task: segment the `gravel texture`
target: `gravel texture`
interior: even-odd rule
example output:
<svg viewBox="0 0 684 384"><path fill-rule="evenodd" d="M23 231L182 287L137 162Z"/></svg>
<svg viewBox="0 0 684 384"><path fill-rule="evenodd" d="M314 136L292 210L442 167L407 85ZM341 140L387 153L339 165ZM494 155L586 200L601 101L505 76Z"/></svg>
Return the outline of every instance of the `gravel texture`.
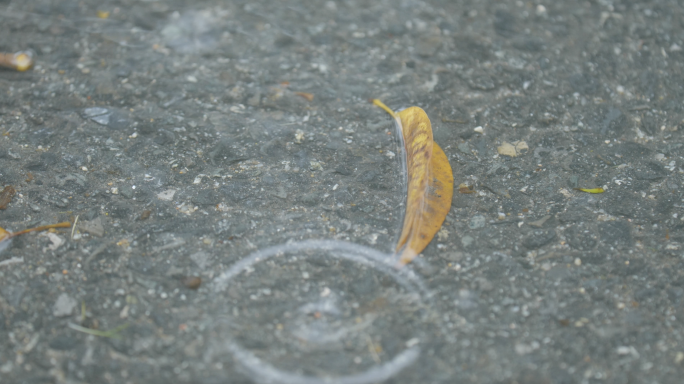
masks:
<svg viewBox="0 0 684 384"><path fill-rule="evenodd" d="M684 368L684 206L682 202L684 126L684 9L679 1L387 1L142 1L0 0L0 51L34 50L38 61L29 72L0 71L0 190L10 184L17 192L0 216L0 226L12 231L79 218L74 228L19 236L0 247L0 382L7 383L203 383L291 382L281 372L319 377L369 373L393 383L680 383ZM424 107L432 121L435 140L450 158L457 187L445 225L419 259L403 272L313 249L259 260L220 288L221 277L252 253L310 239L335 239L391 253L400 228L405 196L401 146L388 115L367 102L377 97L396 110L413 105ZM419 350L417 357L385 377L379 368ZM251 366L231 346L233 341L268 365ZM592 195L574 188L603 188L606 192Z"/></svg>

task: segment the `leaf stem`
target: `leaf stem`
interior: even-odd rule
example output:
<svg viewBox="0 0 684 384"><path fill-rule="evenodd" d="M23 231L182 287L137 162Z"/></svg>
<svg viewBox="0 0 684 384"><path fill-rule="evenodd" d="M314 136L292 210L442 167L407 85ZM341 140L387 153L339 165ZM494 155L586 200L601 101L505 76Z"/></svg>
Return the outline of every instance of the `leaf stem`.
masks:
<svg viewBox="0 0 684 384"><path fill-rule="evenodd" d="M382 102L378 99L372 99L372 103L385 111L393 117L395 118L397 117L395 112L388 107Z"/></svg>
<svg viewBox="0 0 684 384"><path fill-rule="evenodd" d="M129 326L129 323L123 324L113 329L106 331L95 330L88 328L72 323L68 323L69 328L77 331L96 336L112 338L120 338L119 332L120 332Z"/></svg>

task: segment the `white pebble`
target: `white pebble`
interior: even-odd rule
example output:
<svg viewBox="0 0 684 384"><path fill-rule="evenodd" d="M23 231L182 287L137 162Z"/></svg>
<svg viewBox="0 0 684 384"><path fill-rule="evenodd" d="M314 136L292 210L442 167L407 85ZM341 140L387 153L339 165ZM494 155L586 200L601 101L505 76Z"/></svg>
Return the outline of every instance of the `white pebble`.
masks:
<svg viewBox="0 0 684 384"><path fill-rule="evenodd" d="M547 14L547 10L545 6L540 4L536 6L536 14L539 16L546 16Z"/></svg>

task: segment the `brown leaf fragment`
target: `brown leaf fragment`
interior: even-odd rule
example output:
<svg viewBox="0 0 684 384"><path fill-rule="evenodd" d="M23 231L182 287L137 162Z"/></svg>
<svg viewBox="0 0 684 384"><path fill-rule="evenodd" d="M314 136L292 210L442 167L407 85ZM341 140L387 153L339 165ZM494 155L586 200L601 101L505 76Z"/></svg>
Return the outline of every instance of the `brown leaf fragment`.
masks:
<svg viewBox="0 0 684 384"><path fill-rule="evenodd" d="M297 95L302 97L308 101L310 102L314 100L314 95L310 93L302 92L293 92Z"/></svg>
<svg viewBox="0 0 684 384"><path fill-rule="evenodd" d="M139 218L140 221L145 220L149 218L152 212L151 210L144 210L141 214Z"/></svg>
<svg viewBox="0 0 684 384"><path fill-rule="evenodd" d="M7 208L16 192L14 188L13 187L8 185L4 188L2 192L0 192L0 209L4 210L5 209Z"/></svg>
<svg viewBox="0 0 684 384"><path fill-rule="evenodd" d="M474 186L469 186L465 184L461 183L458 188L459 188L459 193L464 194L472 194L477 192L474 190Z"/></svg>
<svg viewBox="0 0 684 384"><path fill-rule="evenodd" d="M190 289L195 290L199 288L202 282L201 278L197 276L186 276L181 279L181 283L187 288Z"/></svg>

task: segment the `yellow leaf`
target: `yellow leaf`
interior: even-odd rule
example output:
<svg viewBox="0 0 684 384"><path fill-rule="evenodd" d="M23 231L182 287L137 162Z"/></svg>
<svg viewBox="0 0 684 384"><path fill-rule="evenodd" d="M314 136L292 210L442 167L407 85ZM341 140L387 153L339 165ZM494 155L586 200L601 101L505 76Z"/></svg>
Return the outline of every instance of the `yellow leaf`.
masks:
<svg viewBox="0 0 684 384"><path fill-rule="evenodd" d="M11 233L0 227L0 242L1 242L6 239L10 237Z"/></svg>
<svg viewBox="0 0 684 384"><path fill-rule="evenodd" d="M430 242L439 230L450 209L453 192L453 177L452 170L447 157L443 151L433 140L431 125L430 121L425 111L418 107L410 107L398 113L394 112L378 100L373 100L374 104L382 108L394 117L402 132L406 156L407 182L407 198L406 209L402 231L396 246L396 252L399 256L400 264L405 265L418 255Z"/></svg>
<svg viewBox="0 0 684 384"><path fill-rule="evenodd" d="M603 193L605 192L603 188L595 188L591 189L583 188L573 188L576 190L593 194L598 194Z"/></svg>

